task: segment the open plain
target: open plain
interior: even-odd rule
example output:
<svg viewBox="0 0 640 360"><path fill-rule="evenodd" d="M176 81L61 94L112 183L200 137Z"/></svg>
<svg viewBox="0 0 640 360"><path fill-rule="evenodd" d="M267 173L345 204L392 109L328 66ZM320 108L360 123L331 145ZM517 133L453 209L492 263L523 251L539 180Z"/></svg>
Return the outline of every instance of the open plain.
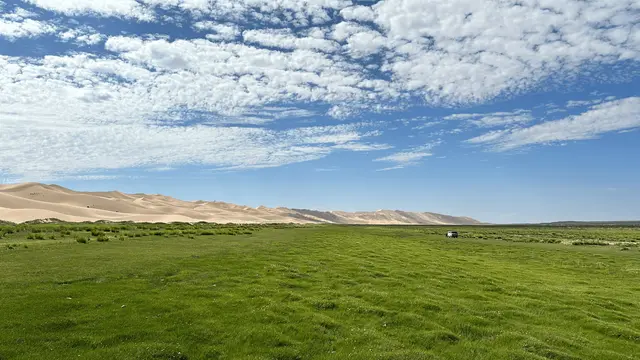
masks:
<svg viewBox="0 0 640 360"><path fill-rule="evenodd" d="M633 227L456 227L462 237L454 240L443 237L449 227L309 225L258 225L91 223L56 223L44 224L0 225L0 359L475 359L636 359L640 351L640 250L640 229Z"/></svg>

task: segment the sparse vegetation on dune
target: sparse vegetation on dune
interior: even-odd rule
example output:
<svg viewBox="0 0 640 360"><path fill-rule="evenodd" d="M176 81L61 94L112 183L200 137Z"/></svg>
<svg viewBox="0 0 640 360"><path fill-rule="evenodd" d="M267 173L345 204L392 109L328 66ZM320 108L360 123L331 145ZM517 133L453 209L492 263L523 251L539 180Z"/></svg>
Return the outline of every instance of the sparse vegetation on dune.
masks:
<svg viewBox="0 0 640 360"><path fill-rule="evenodd" d="M443 235L452 227L413 227L184 224L73 224L45 223L0 226L0 359L484 359L634 359L640 352L640 251L632 245L640 241L639 228L481 227L455 227L462 237L448 240ZM597 242L622 244L618 246L580 246Z"/></svg>

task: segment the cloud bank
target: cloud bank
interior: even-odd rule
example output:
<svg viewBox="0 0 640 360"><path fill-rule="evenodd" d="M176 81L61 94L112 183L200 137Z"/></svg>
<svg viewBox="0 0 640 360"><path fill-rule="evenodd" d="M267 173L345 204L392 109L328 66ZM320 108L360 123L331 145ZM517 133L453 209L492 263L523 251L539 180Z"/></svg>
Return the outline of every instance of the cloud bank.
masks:
<svg viewBox="0 0 640 360"><path fill-rule="evenodd" d="M628 66L627 77L633 79L640 57L640 4L633 0L581 1L399 0L359 3L348 0L110 0L24 0L0 3L0 46L0 70L0 171L10 176L41 177L70 176L93 170L186 165L196 163L211 167L246 168L273 166L316 159L338 151L382 151L392 146L369 139L370 129L358 124L360 114L410 106L450 107L483 103L532 91L549 82L572 82L591 68ZM495 130L468 141L501 150L568 139L592 138L607 131L624 130L634 125L637 99L568 105L596 106L582 115L530 126L535 121L530 111L459 116L474 128ZM268 125L302 118L317 119L322 117L343 120L345 125L313 126L297 129L271 129ZM428 152L412 152L379 159L401 165L426 157ZM610 120L606 112L617 112L624 120ZM603 71L597 81L607 81L607 71ZM308 107L322 108L317 116ZM544 132L566 131L563 136Z"/></svg>

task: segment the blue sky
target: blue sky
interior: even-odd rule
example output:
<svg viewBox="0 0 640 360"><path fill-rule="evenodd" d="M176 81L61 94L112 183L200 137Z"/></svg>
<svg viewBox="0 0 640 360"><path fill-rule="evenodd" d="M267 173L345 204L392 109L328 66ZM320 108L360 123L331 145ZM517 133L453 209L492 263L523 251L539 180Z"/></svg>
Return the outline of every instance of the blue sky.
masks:
<svg viewBox="0 0 640 360"><path fill-rule="evenodd" d="M353 211L360 210L396 209L464 215L490 222L534 222L564 220L640 220L640 4L633 0L566 1L534 0L387 0L383 1L299 0L0 0L0 179L6 183L33 181L59 184L79 190L111 190L165 194L188 200L218 200L242 204Z"/></svg>

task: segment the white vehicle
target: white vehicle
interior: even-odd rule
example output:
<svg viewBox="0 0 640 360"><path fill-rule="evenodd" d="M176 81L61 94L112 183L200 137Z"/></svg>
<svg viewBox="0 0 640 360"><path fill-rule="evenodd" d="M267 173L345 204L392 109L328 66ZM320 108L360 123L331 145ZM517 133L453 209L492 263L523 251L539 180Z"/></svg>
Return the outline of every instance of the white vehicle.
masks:
<svg viewBox="0 0 640 360"><path fill-rule="evenodd" d="M454 231L448 231L447 236L449 238L458 238L458 232Z"/></svg>

